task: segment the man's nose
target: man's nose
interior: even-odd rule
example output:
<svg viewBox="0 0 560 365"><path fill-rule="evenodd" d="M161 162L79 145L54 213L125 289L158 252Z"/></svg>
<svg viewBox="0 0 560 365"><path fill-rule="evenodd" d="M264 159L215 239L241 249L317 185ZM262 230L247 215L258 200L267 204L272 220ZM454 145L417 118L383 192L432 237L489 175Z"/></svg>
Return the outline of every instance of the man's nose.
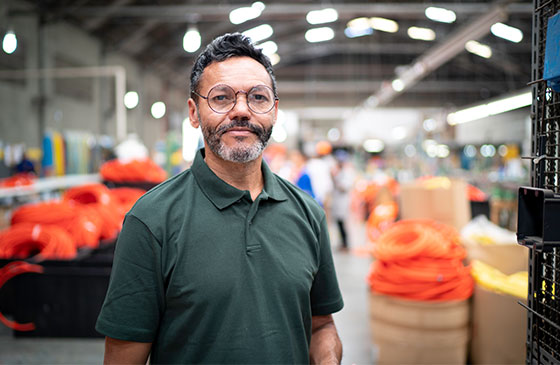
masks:
<svg viewBox="0 0 560 365"><path fill-rule="evenodd" d="M241 116L250 117L251 113L248 104L247 94L243 93L238 93L236 97L236 102L234 106L230 112L229 111L230 115L232 113L237 117Z"/></svg>

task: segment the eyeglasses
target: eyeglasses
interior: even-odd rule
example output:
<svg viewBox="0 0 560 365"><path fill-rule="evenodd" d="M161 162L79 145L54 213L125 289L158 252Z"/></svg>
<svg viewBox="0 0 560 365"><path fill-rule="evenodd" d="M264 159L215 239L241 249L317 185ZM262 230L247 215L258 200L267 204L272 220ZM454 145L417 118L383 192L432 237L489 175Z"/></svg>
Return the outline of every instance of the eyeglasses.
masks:
<svg viewBox="0 0 560 365"><path fill-rule="evenodd" d="M249 109L254 112L260 114L264 114L269 112L273 109L275 102L278 98L274 94L273 90L269 87L265 85L256 85L247 92L240 90L236 92L230 86L221 84L215 86L209 90L208 95L205 97L194 91L193 93L206 100L211 110L217 113L225 114L233 109L237 102L237 94L242 93L246 94L246 99Z"/></svg>

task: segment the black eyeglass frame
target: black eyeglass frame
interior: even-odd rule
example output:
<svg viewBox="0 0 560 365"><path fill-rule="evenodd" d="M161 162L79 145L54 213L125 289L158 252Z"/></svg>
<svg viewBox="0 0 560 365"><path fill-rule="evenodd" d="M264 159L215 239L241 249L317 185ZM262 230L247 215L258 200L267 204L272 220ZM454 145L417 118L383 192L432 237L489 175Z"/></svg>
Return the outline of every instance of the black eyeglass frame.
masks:
<svg viewBox="0 0 560 365"><path fill-rule="evenodd" d="M203 99L205 99L210 109L215 112L219 114L226 114L230 112L236 105L238 100L237 95L240 93L244 93L246 96L246 102L249 109L253 112L257 114L266 114L270 112L274 108L275 104L279 99L275 94L273 89L266 85L261 85L263 84L253 86L248 92L241 90L235 91L231 86L224 84L219 84L212 87L208 92L207 96L204 96L192 89L192 93ZM235 96L235 100L230 109L226 111L218 111L213 108L210 104L209 100L209 96L213 89L219 86L225 86L229 88L233 91ZM267 111L263 112L255 111L251 106L249 102L248 95L254 89L258 87L262 87L262 86L266 87L271 91L274 96L273 102L271 106Z"/></svg>

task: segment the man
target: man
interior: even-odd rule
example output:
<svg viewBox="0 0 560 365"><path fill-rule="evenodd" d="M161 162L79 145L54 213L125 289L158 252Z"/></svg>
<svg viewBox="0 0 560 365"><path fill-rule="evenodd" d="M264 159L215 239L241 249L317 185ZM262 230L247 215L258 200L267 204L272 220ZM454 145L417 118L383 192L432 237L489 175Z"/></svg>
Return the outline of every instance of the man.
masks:
<svg viewBox="0 0 560 365"><path fill-rule="evenodd" d="M149 354L152 363L303 363L310 362L334 364L340 362L342 349L331 314L341 309L343 305L332 260L325 216L313 199L270 171L262 156L278 111L275 82L270 61L241 34L227 34L214 40L196 60L191 75L191 97L188 101L190 121L195 128L201 125L206 147L199 151L191 168L159 185L141 198L127 215L116 248L112 275L106 299L96 326L98 331L106 335L105 363L145 363Z"/></svg>

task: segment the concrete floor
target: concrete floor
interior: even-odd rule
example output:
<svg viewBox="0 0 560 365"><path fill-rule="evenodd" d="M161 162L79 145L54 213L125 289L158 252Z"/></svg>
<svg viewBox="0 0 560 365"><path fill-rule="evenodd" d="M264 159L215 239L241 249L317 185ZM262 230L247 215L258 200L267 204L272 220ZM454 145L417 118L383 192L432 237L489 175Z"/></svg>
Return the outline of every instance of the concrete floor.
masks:
<svg viewBox="0 0 560 365"><path fill-rule="evenodd" d="M340 252L334 249L338 243L338 237L337 232L333 230L331 234L333 238L333 251L339 281L345 302L345 306L342 311L334 315L335 320L344 349L343 364L373 364L372 346L370 341L366 278L371 260L367 257L363 257L347 252ZM0 323L0 364L102 364L104 344L103 339L47 338L17 338L13 337L10 330ZM364 236L362 227L353 224L350 231L351 248L363 244Z"/></svg>

